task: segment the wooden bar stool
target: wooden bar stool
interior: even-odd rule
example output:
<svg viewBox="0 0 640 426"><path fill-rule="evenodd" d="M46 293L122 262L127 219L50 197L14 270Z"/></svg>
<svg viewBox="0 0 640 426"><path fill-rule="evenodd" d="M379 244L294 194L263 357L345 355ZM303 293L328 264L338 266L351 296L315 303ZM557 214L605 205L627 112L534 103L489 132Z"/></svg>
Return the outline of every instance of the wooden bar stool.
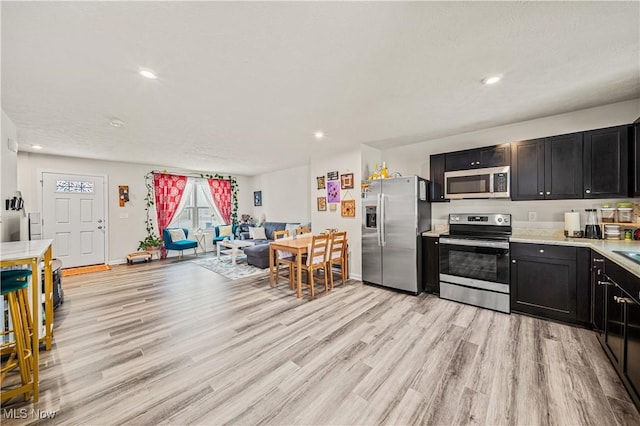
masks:
<svg viewBox="0 0 640 426"><path fill-rule="evenodd" d="M9 372L17 367L20 375L21 386L13 387L7 390L2 390L0 400L4 401L17 395L24 394L25 401L29 400L34 388L33 361L31 341L33 322L29 308L27 292L31 271L26 269L1 271L1 294L7 297L12 329L0 332L1 336L13 333L13 340L5 342L0 345L0 352L4 355L8 355L7 361L0 366L0 380L3 386L7 383L5 379Z"/></svg>

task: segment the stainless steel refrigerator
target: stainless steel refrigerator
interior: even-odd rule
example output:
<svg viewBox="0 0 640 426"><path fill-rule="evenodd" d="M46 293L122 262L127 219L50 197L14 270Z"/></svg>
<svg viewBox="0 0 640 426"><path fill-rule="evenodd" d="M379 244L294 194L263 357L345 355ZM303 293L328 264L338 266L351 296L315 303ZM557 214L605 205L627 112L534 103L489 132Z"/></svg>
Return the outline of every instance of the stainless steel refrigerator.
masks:
<svg viewBox="0 0 640 426"><path fill-rule="evenodd" d="M363 207L362 240L362 277L364 282L383 286L417 294L422 291L421 278L422 263L421 242L421 233L431 229L431 206L428 199L429 181L416 176L398 178L374 180L370 182L368 191L362 201Z"/></svg>

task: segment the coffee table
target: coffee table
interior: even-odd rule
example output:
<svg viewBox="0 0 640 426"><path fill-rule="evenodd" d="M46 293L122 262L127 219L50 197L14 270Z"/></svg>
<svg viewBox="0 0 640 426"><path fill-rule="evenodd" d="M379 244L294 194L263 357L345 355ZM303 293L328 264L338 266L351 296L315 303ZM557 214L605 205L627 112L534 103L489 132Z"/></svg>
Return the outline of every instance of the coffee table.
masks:
<svg viewBox="0 0 640 426"><path fill-rule="evenodd" d="M217 258L219 259L222 254L227 254L231 256L231 260L232 264L236 264L237 257L244 254L242 249L249 246L253 246L254 242L243 240L223 240L217 242Z"/></svg>

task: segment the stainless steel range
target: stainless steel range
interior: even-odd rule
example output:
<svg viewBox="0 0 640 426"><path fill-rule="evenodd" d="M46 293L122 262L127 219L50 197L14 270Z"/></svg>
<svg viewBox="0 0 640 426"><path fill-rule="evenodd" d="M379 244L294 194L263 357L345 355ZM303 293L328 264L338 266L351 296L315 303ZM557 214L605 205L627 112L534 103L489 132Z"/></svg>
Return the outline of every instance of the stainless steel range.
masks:
<svg viewBox="0 0 640 426"><path fill-rule="evenodd" d="M502 312L510 313L509 256L509 238L511 234L511 214L449 214L449 233L441 236L439 240L440 272L440 297Z"/></svg>

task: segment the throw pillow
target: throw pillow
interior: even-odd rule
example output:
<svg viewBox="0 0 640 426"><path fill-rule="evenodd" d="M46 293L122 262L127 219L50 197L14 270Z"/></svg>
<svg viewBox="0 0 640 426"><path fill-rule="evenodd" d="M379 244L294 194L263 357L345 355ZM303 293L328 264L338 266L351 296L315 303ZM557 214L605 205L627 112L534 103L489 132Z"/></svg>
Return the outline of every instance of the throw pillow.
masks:
<svg viewBox="0 0 640 426"><path fill-rule="evenodd" d="M296 235L296 229L300 227L300 224L298 223L286 223L285 227L286 228L284 229L289 231L289 235L292 236Z"/></svg>
<svg viewBox="0 0 640 426"><path fill-rule="evenodd" d="M231 236L232 230L232 225L222 225L218 227L219 232L219 236L222 237L227 236Z"/></svg>
<svg viewBox="0 0 640 426"><path fill-rule="evenodd" d="M179 229L169 229L168 231L171 237L172 242L183 241L181 240L186 240L186 237L183 229L181 228L177 228Z"/></svg>
<svg viewBox="0 0 640 426"><path fill-rule="evenodd" d="M250 238L258 240L262 239L266 239L265 229L262 227L250 227L249 230L250 234Z"/></svg>

